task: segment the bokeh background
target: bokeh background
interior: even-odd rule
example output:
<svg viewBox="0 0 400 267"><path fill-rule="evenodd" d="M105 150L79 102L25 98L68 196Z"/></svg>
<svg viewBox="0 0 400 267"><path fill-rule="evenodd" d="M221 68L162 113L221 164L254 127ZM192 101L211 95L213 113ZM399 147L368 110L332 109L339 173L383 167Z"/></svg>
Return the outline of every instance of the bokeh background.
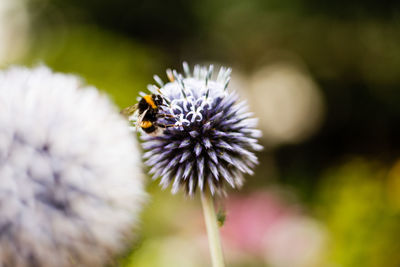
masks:
<svg viewBox="0 0 400 267"><path fill-rule="evenodd" d="M398 267L400 263L400 1L352 0L342 1L292 0L230 0L173 0L169 1L155 0L0 0L0 68L19 63L29 66L45 63L57 71L79 74L89 83L108 93L121 108L135 103L138 92L151 83L153 74L163 75L165 69L171 67L180 70L182 62L231 66L234 70L230 87L247 100L260 120L265 150L258 154L261 163L240 192L229 192L229 197L218 202L216 208L226 211L226 223L221 229L227 266L314 267ZM196 267L209 266L207 240L199 201L161 191L157 184L149 180L148 187L151 197L142 216L141 231L135 243L119 260L121 266L182 267Z"/></svg>

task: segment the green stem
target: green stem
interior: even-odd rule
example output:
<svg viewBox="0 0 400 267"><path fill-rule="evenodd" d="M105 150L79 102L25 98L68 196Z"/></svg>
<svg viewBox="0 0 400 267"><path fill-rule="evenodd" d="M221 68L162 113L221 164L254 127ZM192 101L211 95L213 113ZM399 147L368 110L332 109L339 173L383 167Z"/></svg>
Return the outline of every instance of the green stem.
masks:
<svg viewBox="0 0 400 267"><path fill-rule="evenodd" d="M207 230L209 245L211 255L212 265L214 267L224 267L224 261L223 256L218 227L217 220L214 208L213 199L209 193L203 192L201 194L201 198L203 209L204 216Z"/></svg>

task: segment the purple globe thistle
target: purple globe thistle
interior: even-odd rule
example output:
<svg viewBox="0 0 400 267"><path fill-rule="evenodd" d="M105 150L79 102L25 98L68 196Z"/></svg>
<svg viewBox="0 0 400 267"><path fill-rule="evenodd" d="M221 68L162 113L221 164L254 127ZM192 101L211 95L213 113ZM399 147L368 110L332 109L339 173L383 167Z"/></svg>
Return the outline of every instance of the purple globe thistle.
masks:
<svg viewBox="0 0 400 267"><path fill-rule="evenodd" d="M147 152L143 155L154 179L160 178L160 184L164 190L172 183L172 193L176 193L182 187L188 195L193 196L197 188L202 192L209 190L212 195L224 193L226 184L233 188L241 187L243 183L243 174L253 174L252 170L259 161L253 151L261 150L262 146L258 144L257 138L261 136L261 132L256 128L257 121L249 111L246 102L238 102L238 96L234 93L228 91L231 69L221 67L216 79L212 79L213 66L203 67L196 65L192 74L187 63L183 63L184 76L175 71L167 70L167 75L170 81L165 85L157 75L153 77L160 87L149 85L148 89L153 93L160 93L166 102L160 113L165 114L156 123L169 126L159 136L142 135L143 147Z"/></svg>

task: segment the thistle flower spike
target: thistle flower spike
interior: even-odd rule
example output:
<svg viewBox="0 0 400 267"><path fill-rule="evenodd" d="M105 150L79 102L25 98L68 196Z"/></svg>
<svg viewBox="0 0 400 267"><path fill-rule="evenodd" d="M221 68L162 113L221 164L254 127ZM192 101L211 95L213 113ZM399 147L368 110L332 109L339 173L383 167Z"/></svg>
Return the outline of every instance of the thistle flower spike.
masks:
<svg viewBox="0 0 400 267"><path fill-rule="evenodd" d="M212 65L208 67L195 66L192 73L188 64L184 61L183 66L184 76L175 70L166 72L170 82L164 84L156 78L157 84L163 84L159 91L162 96L170 100L172 104L161 107L162 113L173 115L166 118L159 119L162 125L175 125L164 130L163 134L156 136L142 135L143 143L148 159L147 164L152 170L155 179L160 178L162 187L171 186L173 194L182 189L189 195L193 196L197 190L208 192L212 195L223 195L227 186L238 189L243 183L243 174L253 174L253 169L257 163L257 158L253 152L263 149L257 139L260 135L260 131L256 129L256 121L247 110L247 103L238 101L238 96L227 89L230 78L231 69L222 67L219 71L216 79L212 79L214 69Z"/></svg>

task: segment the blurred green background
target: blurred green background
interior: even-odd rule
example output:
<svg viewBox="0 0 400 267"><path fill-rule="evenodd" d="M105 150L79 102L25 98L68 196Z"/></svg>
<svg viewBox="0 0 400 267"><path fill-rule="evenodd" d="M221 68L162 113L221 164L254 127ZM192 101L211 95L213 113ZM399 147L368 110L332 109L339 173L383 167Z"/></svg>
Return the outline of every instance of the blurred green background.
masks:
<svg viewBox="0 0 400 267"><path fill-rule="evenodd" d="M240 192L229 192L229 197L219 202L218 207L227 211L227 222L221 229L227 266L315 267L395 267L400 265L400 101L400 2L393 0L377 1L255 0L189 0L131 0L0 0L0 68L15 64L33 65L46 64L59 71L77 74L111 96L115 103L121 108L135 103L137 94L152 82L153 74L163 75L165 69L171 67L180 70L182 61L229 66L233 67L233 78L230 87L247 100L260 120L265 150L259 154L261 164ZM209 266L207 241L199 201L161 191L157 184L149 179L148 188L152 198L145 208L136 241L120 260L121 266L184 267Z"/></svg>

